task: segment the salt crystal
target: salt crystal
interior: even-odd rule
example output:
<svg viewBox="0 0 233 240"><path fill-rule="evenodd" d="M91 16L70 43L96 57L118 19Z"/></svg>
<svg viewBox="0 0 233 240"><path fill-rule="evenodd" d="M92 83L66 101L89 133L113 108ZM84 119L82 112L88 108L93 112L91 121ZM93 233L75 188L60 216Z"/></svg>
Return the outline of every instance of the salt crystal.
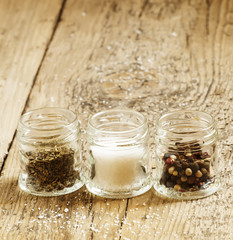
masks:
<svg viewBox="0 0 233 240"><path fill-rule="evenodd" d="M92 146L92 153L96 161L95 169L96 173L95 180L98 184L107 188L111 185L111 189L118 190L120 189L122 185L130 185L134 181L135 177L141 172L140 163L139 161L142 157L144 153L142 148L123 147L120 149L116 146L114 146L114 143L109 143L108 149L97 146ZM126 170L128 174L125 174ZM111 161L108 160L111 159ZM109 203L106 204L109 205Z"/></svg>

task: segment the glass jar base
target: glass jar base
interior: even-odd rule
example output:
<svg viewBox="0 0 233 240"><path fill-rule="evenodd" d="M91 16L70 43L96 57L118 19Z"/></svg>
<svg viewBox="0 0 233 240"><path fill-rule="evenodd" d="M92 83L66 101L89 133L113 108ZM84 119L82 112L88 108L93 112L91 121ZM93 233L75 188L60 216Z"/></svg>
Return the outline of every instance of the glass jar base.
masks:
<svg viewBox="0 0 233 240"><path fill-rule="evenodd" d="M141 187L143 188L137 189L132 189L129 191L120 191L122 192L116 191L117 192L112 191L108 191L98 188L92 184L90 183L89 183L85 185L90 193L91 191L91 193L101 197L108 198L116 199L129 198L135 197L143 194L151 189L152 185L152 183L146 184L148 185Z"/></svg>
<svg viewBox="0 0 233 240"><path fill-rule="evenodd" d="M221 184L220 180L218 179L215 180L215 181L208 185L209 186L205 188L200 190L195 191L191 191L183 192L177 191L171 188L167 188L166 186L159 184L161 183L156 183L154 184L154 188L157 193L159 197L172 199L183 200L191 200L203 198L207 197L211 195L217 191L220 188Z"/></svg>
<svg viewBox="0 0 233 240"><path fill-rule="evenodd" d="M49 191L37 191L29 186L27 186L27 179L20 175L18 180L18 184L21 190L22 190L27 193L38 196L50 197L57 196L65 195L76 191L81 188L84 184L80 181L79 181L72 186L71 187L67 187L61 190Z"/></svg>

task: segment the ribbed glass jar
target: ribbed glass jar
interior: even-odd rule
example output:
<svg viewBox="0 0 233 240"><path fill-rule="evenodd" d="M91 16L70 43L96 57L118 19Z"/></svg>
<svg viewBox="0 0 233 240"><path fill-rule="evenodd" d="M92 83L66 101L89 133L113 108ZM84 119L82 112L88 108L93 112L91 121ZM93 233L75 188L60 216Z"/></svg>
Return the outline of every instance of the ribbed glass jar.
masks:
<svg viewBox="0 0 233 240"><path fill-rule="evenodd" d="M79 140L80 136L80 124L75 114L70 110L59 108L41 108L25 113L21 118L19 122L17 134L18 144L21 158L20 159L21 172L19 176L19 185L22 190L31 194L43 196L54 196L72 193L84 185L80 180L80 175L79 170L80 166L80 144Z"/></svg>
<svg viewBox="0 0 233 240"><path fill-rule="evenodd" d="M85 174L82 179L85 183L88 190L97 195L108 198L123 198L136 196L142 194L150 189L152 185L151 178L151 173L149 153L149 132L146 118L140 113L130 110L109 110L95 114L89 121L87 131L87 164Z"/></svg>
<svg viewBox="0 0 233 240"><path fill-rule="evenodd" d="M185 110L165 114L158 119L155 124L156 128L156 134L155 138L156 148L156 159L155 180L154 189L161 195L169 198L180 199L196 199L208 196L217 191L220 186L219 170L219 166L216 148L217 138L217 133L215 120L207 113L196 111L186 111Z"/></svg>

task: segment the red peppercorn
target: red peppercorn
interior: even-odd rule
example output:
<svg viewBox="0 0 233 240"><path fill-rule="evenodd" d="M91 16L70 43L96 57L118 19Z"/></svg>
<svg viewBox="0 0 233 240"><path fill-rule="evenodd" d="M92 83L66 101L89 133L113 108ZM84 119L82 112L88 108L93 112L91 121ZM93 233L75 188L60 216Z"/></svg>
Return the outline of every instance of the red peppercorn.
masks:
<svg viewBox="0 0 233 240"><path fill-rule="evenodd" d="M187 190L181 188L179 191L182 192L186 192Z"/></svg>
<svg viewBox="0 0 233 240"><path fill-rule="evenodd" d="M195 177L189 177L187 182L189 183L187 184L193 184L195 181Z"/></svg>
<svg viewBox="0 0 233 240"><path fill-rule="evenodd" d="M167 158L166 160L166 164L171 165L173 165L174 161L172 158Z"/></svg>

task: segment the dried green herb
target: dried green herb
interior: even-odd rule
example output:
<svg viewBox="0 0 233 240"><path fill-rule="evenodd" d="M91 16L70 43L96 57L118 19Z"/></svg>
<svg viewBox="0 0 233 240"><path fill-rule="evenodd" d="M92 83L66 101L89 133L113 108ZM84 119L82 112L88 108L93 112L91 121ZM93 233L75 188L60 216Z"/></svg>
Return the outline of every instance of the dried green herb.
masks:
<svg viewBox="0 0 233 240"><path fill-rule="evenodd" d="M90 175L90 179L94 179L95 175L95 163L93 163L95 162L91 163ZM90 150L89 153L92 160L93 162L94 160L94 156L93 158L92 150Z"/></svg>
<svg viewBox="0 0 233 240"><path fill-rule="evenodd" d="M91 164L91 174L90 178L93 179L95 176L95 164L93 164L95 163Z"/></svg>
<svg viewBox="0 0 233 240"><path fill-rule="evenodd" d="M75 168L75 152L71 149L66 147L62 147L57 149L53 148L50 150L41 150L30 152L25 152L24 156L27 158L26 170L28 174L27 184L34 188L37 191L45 191L49 192L55 190L55 191L64 189L64 188L73 186L77 180L80 180L79 172Z"/></svg>
<svg viewBox="0 0 233 240"><path fill-rule="evenodd" d="M141 168L144 173L146 173L146 168L142 165L141 164Z"/></svg>

